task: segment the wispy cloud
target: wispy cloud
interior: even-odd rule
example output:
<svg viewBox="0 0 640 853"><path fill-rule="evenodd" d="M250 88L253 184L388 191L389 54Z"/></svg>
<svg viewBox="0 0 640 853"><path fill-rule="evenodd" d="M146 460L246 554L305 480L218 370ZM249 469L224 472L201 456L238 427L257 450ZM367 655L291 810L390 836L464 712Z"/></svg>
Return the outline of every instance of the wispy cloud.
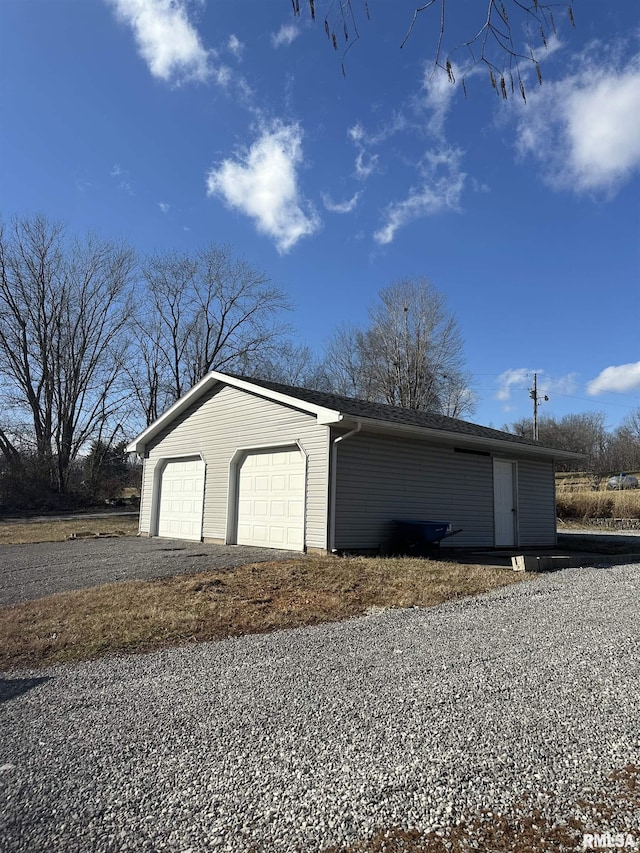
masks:
<svg viewBox="0 0 640 853"><path fill-rule="evenodd" d="M540 89L529 94L527 105L518 110L517 135L517 149L522 156L532 156L541 163L545 180L553 189L570 190L578 193L598 191L611 195L636 172L640 170L640 53L625 61L621 61L618 54L602 57L599 45L593 43L584 54L574 58L573 65L578 70L563 79L553 82L546 81Z"/></svg>
<svg viewBox="0 0 640 853"><path fill-rule="evenodd" d="M440 69L434 69L430 62L425 68L421 95L418 100L419 106L427 112L427 129L432 135L440 137L444 131L444 125L446 117L453 104L458 89L449 80L447 74ZM459 74L458 69L454 67L454 74Z"/></svg>
<svg viewBox="0 0 640 853"><path fill-rule="evenodd" d="M169 210L170 210L170 206L168 203L160 201L158 205L160 209L163 214L168 214Z"/></svg>
<svg viewBox="0 0 640 853"><path fill-rule="evenodd" d="M428 146L416 164L417 176L403 198L390 202L383 211L382 224L373 235L376 242L382 245L391 243L400 229L417 219L449 211L458 211L467 176L462 167L464 151L448 141L445 131L445 121L458 91L449 81L447 75L433 70L433 63L426 63L420 91L415 97L395 110L392 118L374 132L368 132L359 121L348 129L347 136L357 149L354 176L361 180L369 179L374 173L383 171L375 148L395 136L413 131L428 139ZM389 164L385 164L384 171L389 169Z"/></svg>
<svg viewBox="0 0 640 853"><path fill-rule="evenodd" d="M311 206L303 197L299 187L297 172L303 161L302 150L302 130L298 124L286 125L280 122L276 122L263 130L248 150L239 153L234 160L228 159L211 169L207 177L207 193L211 196L219 196L231 207L252 218L255 222L258 230L274 239L279 252L284 253L291 249L300 239L316 232L321 224L318 216Z"/></svg>
<svg viewBox="0 0 640 853"><path fill-rule="evenodd" d="M405 199L389 204L384 213L384 224L374 234L374 238L379 244L384 245L391 243L400 228L419 218L444 212L458 210L467 175L461 169L462 151L456 148L450 148L445 150L426 152L421 163L421 184L411 189Z"/></svg>
<svg viewBox="0 0 640 853"><path fill-rule="evenodd" d="M510 403L514 392L522 393L527 392L533 387L534 373L537 374L537 392L542 395L563 394L572 394L578 389L577 374L571 373L558 377L549 376L544 370L527 368L513 368L505 371L497 377L498 389L494 395L495 399L503 402L505 411L511 410Z"/></svg>
<svg viewBox="0 0 640 853"><path fill-rule="evenodd" d="M334 202L328 193L322 193L321 195L323 203L326 209L331 212L344 214L352 212L356 207L362 191L357 191L351 198L341 202Z"/></svg>
<svg viewBox="0 0 640 853"><path fill-rule="evenodd" d="M287 23L282 25L277 32L271 35L271 41L274 48L277 48L290 45L300 34L300 26L293 23Z"/></svg>
<svg viewBox="0 0 640 853"><path fill-rule="evenodd" d="M357 149L355 164L354 176L363 181L376 171L378 167L378 154L370 154L367 150L368 141L364 130L361 124L358 123L347 130L347 136L356 147Z"/></svg>
<svg viewBox="0 0 640 853"><path fill-rule="evenodd" d="M506 370L497 378L499 388L495 395L495 399L505 402L510 401L513 390L524 390L530 382L534 372L526 368L519 368Z"/></svg>
<svg viewBox="0 0 640 853"><path fill-rule="evenodd" d="M190 20L186 0L105 0L115 11L118 18L132 29L140 54L147 64L152 75L167 82L181 82L187 80L206 81L211 73L209 52L205 49L195 27Z"/></svg>
<svg viewBox="0 0 640 853"><path fill-rule="evenodd" d="M596 396L599 394L609 392L617 392L624 393L634 391L640 391L640 360L639 362L607 367L594 379L587 384L587 390L590 395Z"/></svg>
<svg viewBox="0 0 640 853"><path fill-rule="evenodd" d="M245 46L238 38L235 34L231 34L229 38L227 45L228 50L234 55L237 60L241 60L244 52Z"/></svg>
<svg viewBox="0 0 640 853"><path fill-rule="evenodd" d="M116 180L118 189L123 191L130 195L134 195L131 185L129 172L121 168L119 164L115 164L110 171L110 176Z"/></svg>

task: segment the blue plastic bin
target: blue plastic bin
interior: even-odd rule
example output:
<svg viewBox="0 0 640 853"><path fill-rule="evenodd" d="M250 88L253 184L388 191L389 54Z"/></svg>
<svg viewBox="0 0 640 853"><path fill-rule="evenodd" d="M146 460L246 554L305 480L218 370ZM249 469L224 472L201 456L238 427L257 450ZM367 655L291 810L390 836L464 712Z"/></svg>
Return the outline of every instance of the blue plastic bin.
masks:
<svg viewBox="0 0 640 853"><path fill-rule="evenodd" d="M394 521L396 527L398 544L401 549L410 552L418 553L427 552L434 546L438 546L441 539L445 538L451 531L451 524L447 522L442 522L419 520L409 520L403 519Z"/></svg>

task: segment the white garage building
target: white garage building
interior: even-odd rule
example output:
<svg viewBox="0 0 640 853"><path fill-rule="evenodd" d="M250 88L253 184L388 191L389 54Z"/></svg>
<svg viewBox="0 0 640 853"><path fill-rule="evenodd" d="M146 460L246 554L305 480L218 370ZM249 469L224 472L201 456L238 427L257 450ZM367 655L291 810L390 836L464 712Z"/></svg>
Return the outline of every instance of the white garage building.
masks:
<svg viewBox="0 0 640 853"><path fill-rule="evenodd" d="M128 446L145 459L139 531L145 535L287 549L328 551L377 549L392 537L395 519L428 519L448 522L463 532L443 542L443 546L548 546L556 544L554 460L575 456L499 431L447 417L382 405L280 384L211 372Z"/></svg>

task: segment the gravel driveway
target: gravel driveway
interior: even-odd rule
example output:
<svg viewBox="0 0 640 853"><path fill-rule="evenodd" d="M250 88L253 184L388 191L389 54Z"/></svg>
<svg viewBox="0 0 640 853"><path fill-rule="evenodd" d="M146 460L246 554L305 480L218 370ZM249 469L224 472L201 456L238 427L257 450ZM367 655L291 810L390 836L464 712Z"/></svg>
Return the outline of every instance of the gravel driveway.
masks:
<svg viewBox="0 0 640 853"><path fill-rule="evenodd" d="M576 802L594 797L612 771L640 761L640 565L565 570L483 596L424 610L388 610L350 621L32 672L6 675L0 713L0 794L4 799L0 829L2 851L83 853L87 851L249 851L319 851L329 844L367 836L378 826L402 825L433 829L487 810L511 814L524 794L530 798L524 810L541 809L535 823L563 821L586 810ZM640 837L640 812L614 802L606 828ZM599 831L582 816L582 828ZM583 837L576 832L576 851Z"/></svg>
<svg viewBox="0 0 640 853"><path fill-rule="evenodd" d="M13 545L0 545L0 607L53 594L123 580L153 578L200 571L228 568L252 562L262 562L300 557L299 552L281 551L243 546L225 546L156 538L130 536L98 539L80 539L63 542Z"/></svg>

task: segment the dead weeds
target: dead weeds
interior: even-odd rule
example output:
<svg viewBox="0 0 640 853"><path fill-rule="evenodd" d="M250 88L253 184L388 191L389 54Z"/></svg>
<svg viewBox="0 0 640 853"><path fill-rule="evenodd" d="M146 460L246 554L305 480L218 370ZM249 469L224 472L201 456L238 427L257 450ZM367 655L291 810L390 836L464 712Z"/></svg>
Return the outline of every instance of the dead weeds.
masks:
<svg viewBox="0 0 640 853"><path fill-rule="evenodd" d="M94 518L55 520L31 522L27 521L15 522L0 522L0 545L15 544L35 544L43 542L53 542L64 541L74 536L113 536L137 535L138 529L138 515Z"/></svg>
<svg viewBox="0 0 640 853"><path fill-rule="evenodd" d="M475 595L529 578L505 569L408 558L376 558L309 556L291 561L250 564L236 568L154 580L121 582L57 595L0 609L0 669L31 667L96 658L103 655L150 651L168 646L335 621L364 614L371 607L428 607L456 598Z"/></svg>

